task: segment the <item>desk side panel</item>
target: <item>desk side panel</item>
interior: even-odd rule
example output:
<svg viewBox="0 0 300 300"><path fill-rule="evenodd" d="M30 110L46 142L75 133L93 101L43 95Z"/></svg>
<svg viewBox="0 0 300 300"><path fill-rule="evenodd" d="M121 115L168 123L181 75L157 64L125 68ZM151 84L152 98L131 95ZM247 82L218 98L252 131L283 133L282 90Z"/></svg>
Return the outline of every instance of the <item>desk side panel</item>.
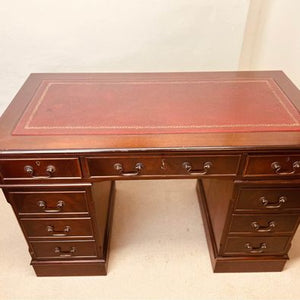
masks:
<svg viewBox="0 0 300 300"><path fill-rule="evenodd" d="M215 179L202 179L202 182L206 198L208 208L214 233L218 250L220 249L221 240L230 204L232 197L233 192L234 184L232 179L223 179L217 178Z"/></svg>

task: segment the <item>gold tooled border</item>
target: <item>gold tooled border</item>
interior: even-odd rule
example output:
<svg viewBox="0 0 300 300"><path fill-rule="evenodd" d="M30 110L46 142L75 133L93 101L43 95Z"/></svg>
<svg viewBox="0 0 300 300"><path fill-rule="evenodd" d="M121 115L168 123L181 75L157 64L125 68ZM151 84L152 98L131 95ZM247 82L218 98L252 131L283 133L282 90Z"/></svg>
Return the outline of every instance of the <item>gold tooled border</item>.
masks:
<svg viewBox="0 0 300 300"><path fill-rule="evenodd" d="M290 101L287 96L283 93L274 80L270 78L255 80L244 79L240 78L235 80L209 80L173 81L133 81L135 82L127 81L118 81L116 82L112 81L90 80L66 80L57 82L53 81L47 83L42 93L24 126L22 130L42 129L83 129L158 129L179 129L224 128L251 127L270 127L274 126L279 127L295 127L300 125L300 124L293 114L282 100L278 93L278 92L287 100L288 104ZM30 125L41 104L44 100L49 89L52 85L63 84L87 84L85 85L94 84L135 84L133 85L142 84L200 84L210 82L220 82L225 83L247 83L251 82L266 83L273 94L283 108L295 123L269 124L238 124L216 125L186 125L144 126L135 125L129 126L30 126ZM18 131L17 127L20 123L22 119L28 112L30 106L28 105L14 131ZM34 98L42 86L42 83L33 97ZM46 81L41 82L45 83Z"/></svg>

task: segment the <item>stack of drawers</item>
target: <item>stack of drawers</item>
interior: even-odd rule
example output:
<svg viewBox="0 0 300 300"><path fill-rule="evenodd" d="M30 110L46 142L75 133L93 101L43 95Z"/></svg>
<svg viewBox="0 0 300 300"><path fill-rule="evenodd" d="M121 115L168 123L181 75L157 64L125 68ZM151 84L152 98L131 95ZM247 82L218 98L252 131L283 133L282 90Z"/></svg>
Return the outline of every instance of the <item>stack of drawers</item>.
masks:
<svg viewBox="0 0 300 300"><path fill-rule="evenodd" d="M46 190L32 189L29 191L24 190L20 191L15 189L12 191L7 191L7 196L13 207L25 236L28 241L31 255L34 259L41 260L55 259L94 258L99 255L95 241L95 237L91 217L89 213L87 189L83 187L75 189L71 187L65 188L54 187Z"/></svg>
<svg viewBox="0 0 300 300"><path fill-rule="evenodd" d="M14 160L13 164L8 160L1 161L1 172L4 182L15 183L13 187L8 186L4 190L7 199L12 206L22 229L29 246L29 251L34 262L73 261L80 260L95 259L101 257L102 250L93 215L93 207L91 191L91 183L67 184L69 183L60 184L55 182L68 182L68 179L81 178L81 171L79 163L77 159L26 159ZM25 181L28 184L17 184Z"/></svg>
<svg viewBox="0 0 300 300"><path fill-rule="evenodd" d="M230 223L228 237L224 246L224 255L282 255L287 253L289 249L291 240L297 228L299 221L299 215L300 205L299 201L300 193L300 188L295 187L273 186L241 185Z"/></svg>
<svg viewBox="0 0 300 300"><path fill-rule="evenodd" d="M235 199L229 223L226 239L221 251L224 256L242 255L247 256L278 255L286 255L290 247L291 241L299 224L300 204L300 187L296 177L299 176L298 167L300 155L249 155L246 160L246 164L243 175L244 179L253 179L255 180L243 181L235 184ZM289 180L292 178L296 180Z"/></svg>

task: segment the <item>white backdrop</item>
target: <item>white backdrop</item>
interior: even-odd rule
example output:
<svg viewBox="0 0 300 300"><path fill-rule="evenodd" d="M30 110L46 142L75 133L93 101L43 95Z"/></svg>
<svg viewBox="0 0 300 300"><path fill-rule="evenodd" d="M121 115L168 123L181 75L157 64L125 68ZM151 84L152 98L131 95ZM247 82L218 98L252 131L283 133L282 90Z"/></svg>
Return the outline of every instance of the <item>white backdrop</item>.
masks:
<svg viewBox="0 0 300 300"><path fill-rule="evenodd" d="M246 32L244 36L244 46L242 51L240 68L251 69L272 69L283 70L293 81L300 89L300 0L252 0L249 12L249 18Z"/></svg>

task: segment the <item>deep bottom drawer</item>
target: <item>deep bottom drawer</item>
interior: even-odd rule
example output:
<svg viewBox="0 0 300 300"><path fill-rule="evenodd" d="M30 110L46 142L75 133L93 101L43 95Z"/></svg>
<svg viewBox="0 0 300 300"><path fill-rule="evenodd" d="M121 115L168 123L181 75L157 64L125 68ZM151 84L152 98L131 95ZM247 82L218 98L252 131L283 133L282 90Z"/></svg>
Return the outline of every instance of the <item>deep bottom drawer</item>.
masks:
<svg viewBox="0 0 300 300"><path fill-rule="evenodd" d="M286 253L288 251L290 244L289 242L290 238L289 236L277 237L267 237L229 237L226 242L225 247L224 254L227 255L277 255Z"/></svg>
<svg viewBox="0 0 300 300"><path fill-rule="evenodd" d="M92 257L97 257L97 247L95 241L66 241L62 242L58 241L50 241L45 242L41 241L31 242L30 245L34 253L35 258L40 259L46 259L53 258L66 259Z"/></svg>

